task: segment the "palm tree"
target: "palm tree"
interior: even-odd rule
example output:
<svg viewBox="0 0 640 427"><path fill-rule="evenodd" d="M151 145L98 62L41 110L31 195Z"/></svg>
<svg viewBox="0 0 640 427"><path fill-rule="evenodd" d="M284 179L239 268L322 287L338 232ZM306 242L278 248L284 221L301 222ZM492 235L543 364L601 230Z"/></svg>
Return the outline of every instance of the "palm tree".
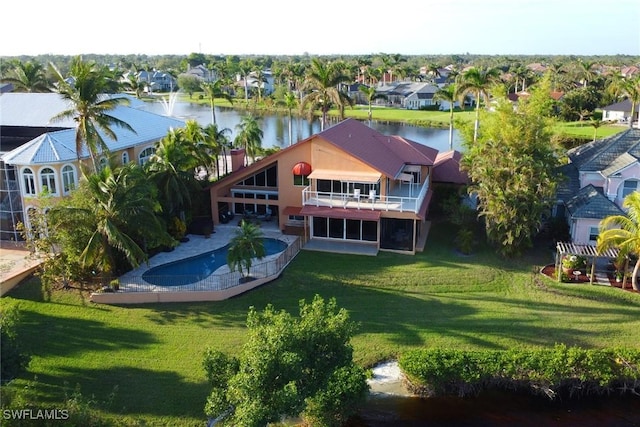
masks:
<svg viewBox="0 0 640 427"><path fill-rule="evenodd" d="M186 141L184 128L171 129L156 145L156 151L144 165L152 180L156 185L159 191L159 197L166 220L175 216L183 217L184 210L191 205L190 191L196 188L193 171L194 165L198 163L190 144Z"/></svg>
<svg viewBox="0 0 640 427"><path fill-rule="evenodd" d="M221 98L233 103L232 96L225 92L222 88L223 81L220 79L214 82L203 82L201 85L204 91L206 96L209 98L211 111L212 124L216 125L215 106L215 98Z"/></svg>
<svg viewBox="0 0 640 427"><path fill-rule="evenodd" d="M134 163L130 163L114 171L109 165L86 177L79 190L75 195L85 197L83 203L61 204L51 209L52 224L57 228L72 230L82 225L90 227L87 239L79 259L84 268L97 268L105 280L110 279L117 270L117 260L123 256L133 269L149 259L139 242L152 242L156 244L166 244L172 241L156 217L157 207L153 184L148 180L141 167Z"/></svg>
<svg viewBox="0 0 640 427"><path fill-rule="evenodd" d="M588 83L589 83L596 79L597 75L598 75L594 68L599 64L596 62L592 62L588 61L578 60L577 65L575 71L576 79L582 81L583 87L587 87Z"/></svg>
<svg viewBox="0 0 640 427"><path fill-rule="evenodd" d="M387 96L383 94L377 92L375 86L370 86L360 85L358 89L364 94L366 99L368 103L368 119L371 123L372 117L372 104L374 100L379 99L387 99Z"/></svg>
<svg viewBox="0 0 640 427"><path fill-rule="evenodd" d="M463 99L469 92L474 93L476 105L476 113L474 127L474 144L477 140L479 124L479 115L481 100L484 100L487 105L489 101L489 91L492 85L498 82L500 74L499 68L480 68L472 67L460 75L458 86L458 94Z"/></svg>
<svg viewBox="0 0 640 427"><path fill-rule="evenodd" d="M292 125L292 119L293 113L292 115L293 110L298 106L298 100L296 95L290 91L286 91L282 99L278 101L278 104L283 105L287 109L288 113L288 122L289 142L289 146L291 146L293 142Z"/></svg>
<svg viewBox="0 0 640 427"><path fill-rule="evenodd" d="M36 93L51 92L51 88L49 83L47 80L45 71L42 64L35 62L18 62L14 68L8 71L6 77L2 78L2 82L12 84L15 92L29 92Z"/></svg>
<svg viewBox="0 0 640 427"><path fill-rule="evenodd" d="M302 84L301 90L305 91L306 95L302 98L301 110L309 109L310 115L318 108L322 111L321 130L323 130L327 122L327 114L331 107L335 106L339 109L342 119L345 105L352 105L352 102L348 95L339 89L339 84L349 82L350 78L344 71L344 69L340 63L332 62L324 62L317 58L313 58L308 74Z"/></svg>
<svg viewBox="0 0 640 427"><path fill-rule="evenodd" d="M594 132L593 141L595 142L597 138L598 129L606 122L598 119L592 119L589 124L594 128Z"/></svg>
<svg viewBox="0 0 640 427"><path fill-rule="evenodd" d="M244 279L249 275L253 259L263 259L266 253L264 245L263 235L258 226L248 221L242 220L240 226L231 241L227 256L227 263L231 271L238 270Z"/></svg>
<svg viewBox="0 0 640 427"><path fill-rule="evenodd" d="M244 60L239 63L238 68L243 79L244 87L245 100L245 104L248 104L248 83L247 79L249 74L254 67L252 60Z"/></svg>
<svg viewBox="0 0 640 427"><path fill-rule="evenodd" d="M640 74L633 77L624 77L620 75L614 75L607 89L610 93L616 97L623 97L628 99L631 103L631 110L630 114L629 127L633 127L633 123L634 119L636 106L640 103Z"/></svg>
<svg viewBox="0 0 640 427"><path fill-rule="evenodd" d="M143 92L146 86L146 83L140 79L138 74L130 72L127 77L127 80L123 84L126 89L133 91L138 99L141 98Z"/></svg>
<svg viewBox="0 0 640 427"><path fill-rule="evenodd" d="M598 253L602 253L608 249L615 248L619 250L619 259L624 259L630 255L636 256L637 260L634 266L632 277L632 286L634 290L640 291L640 285L638 284L637 277L640 271L640 192L633 192L626 196L623 203L623 207L628 209L627 215L615 215L607 217L600 222L600 232L597 241L597 247Z"/></svg>
<svg viewBox="0 0 640 427"><path fill-rule="evenodd" d="M251 156L253 162L255 160L255 156L260 153L262 143L263 133L256 118L249 114L243 116L240 123L236 127L238 133L235 139L235 145L245 149L247 156Z"/></svg>
<svg viewBox="0 0 640 427"><path fill-rule="evenodd" d="M257 87L258 99L257 98L258 103L261 103L262 97L262 90L268 82L267 77L261 65L257 65L252 72L252 76Z"/></svg>
<svg viewBox="0 0 640 427"><path fill-rule="evenodd" d="M227 128L219 129L216 124L209 124L203 128L205 138L204 139L202 150L198 150L198 152L202 151L202 154L209 158L213 158L214 163L218 179L220 178L219 155L223 154L225 175L227 172L227 160L226 150L230 143L227 135L231 133L231 130ZM209 176L212 172L207 168ZM207 165L208 161L203 164Z"/></svg>
<svg viewBox="0 0 640 427"><path fill-rule="evenodd" d="M68 82L56 67L51 64L56 76L58 85L57 89L64 99L71 103L72 108L64 111L53 117L53 121L69 118L73 118L77 124L75 142L76 153L79 161L83 149L86 147L92 160L94 171L98 171L97 156L99 151L108 152L108 148L100 132L114 140L118 140L111 126L116 126L124 128L134 133L136 131L128 124L108 113L121 104L128 104L128 98L107 95L113 88L112 76L105 67L100 67L93 62L84 62L81 57L76 57L71 61L70 74L74 79L73 83Z"/></svg>
<svg viewBox="0 0 640 427"><path fill-rule="evenodd" d="M454 104L459 98L455 84L451 84L438 90L434 95L434 100L444 101L448 102L449 106L450 115L449 120L449 149L452 150L453 148L453 132L454 110Z"/></svg>

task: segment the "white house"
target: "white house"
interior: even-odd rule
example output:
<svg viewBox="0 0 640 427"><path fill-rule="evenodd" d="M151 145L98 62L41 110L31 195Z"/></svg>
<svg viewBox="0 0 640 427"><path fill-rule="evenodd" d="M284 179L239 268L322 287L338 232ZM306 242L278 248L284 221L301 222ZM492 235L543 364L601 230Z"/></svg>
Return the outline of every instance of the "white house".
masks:
<svg viewBox="0 0 640 427"><path fill-rule="evenodd" d="M607 106L602 108L603 120L608 121L616 121L620 123L629 123L631 116L632 105L629 99L624 100ZM639 112L640 104L636 104L634 111L633 118L633 122L636 123L638 122L638 116Z"/></svg>

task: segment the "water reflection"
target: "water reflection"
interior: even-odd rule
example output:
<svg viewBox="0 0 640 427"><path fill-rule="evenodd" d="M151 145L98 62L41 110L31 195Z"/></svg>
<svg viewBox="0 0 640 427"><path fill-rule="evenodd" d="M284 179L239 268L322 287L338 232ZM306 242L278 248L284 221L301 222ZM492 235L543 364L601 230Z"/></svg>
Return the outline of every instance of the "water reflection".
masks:
<svg viewBox="0 0 640 427"><path fill-rule="evenodd" d="M640 398L636 396L623 396L613 395L579 400L561 401L550 401L545 397L534 397L529 395L500 392L493 392L474 398L428 398L388 396L384 397L374 396L370 397L361 415L353 419L347 426L352 427L411 427L415 426L446 427L466 426L471 427L487 426L502 427L545 427L549 426L576 427L631 427L640 425Z"/></svg>
<svg viewBox="0 0 640 427"><path fill-rule="evenodd" d="M441 151L448 151L448 129L441 129L427 128L399 123L394 123L373 121L368 125L386 135L397 135L437 149ZM283 148L289 146L289 119L287 115L267 114L261 116L260 121L264 136L263 143L264 148L276 147ZM211 123L211 112L210 107L186 102L175 102L173 109L173 116L182 120L196 120L203 126ZM219 128L227 128L231 130L232 140L238 134L237 126L240 122L244 112L230 108L215 107L216 122ZM311 122L302 117L292 117L292 124L293 141L296 142L320 132L320 123L318 119ZM161 101L153 103L145 103L144 109L158 114L166 115ZM454 148L460 150L462 146L459 134L455 132L454 137ZM336 123L335 118L332 123Z"/></svg>

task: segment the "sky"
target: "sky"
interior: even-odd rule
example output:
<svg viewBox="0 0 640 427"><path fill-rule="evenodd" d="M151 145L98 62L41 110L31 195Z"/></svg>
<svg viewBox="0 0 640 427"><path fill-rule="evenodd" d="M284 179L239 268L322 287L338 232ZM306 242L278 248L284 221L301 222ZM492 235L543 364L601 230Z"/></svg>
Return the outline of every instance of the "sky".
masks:
<svg viewBox="0 0 640 427"><path fill-rule="evenodd" d="M218 55L330 55L334 54L361 55L382 53L408 55L474 54L485 55L640 55L640 0L341 0L241 0L182 0L178 2L115 0L104 2L73 0L58 2L47 0L32 0L27 2L7 1L0 8L0 56L51 54L69 55L92 54L143 54L152 55L200 53Z"/></svg>

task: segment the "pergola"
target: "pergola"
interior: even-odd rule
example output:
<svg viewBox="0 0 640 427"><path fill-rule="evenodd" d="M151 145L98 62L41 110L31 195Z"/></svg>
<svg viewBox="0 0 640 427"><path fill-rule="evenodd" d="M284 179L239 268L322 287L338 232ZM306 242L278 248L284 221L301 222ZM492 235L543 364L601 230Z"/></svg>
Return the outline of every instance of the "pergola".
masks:
<svg viewBox="0 0 640 427"><path fill-rule="evenodd" d="M569 243L563 242L558 242L557 247L555 265L555 270L557 274L557 280L561 282L561 271L562 259L566 256L571 256L573 255L586 257L591 259L590 284L593 284L595 274L595 262L597 258L604 258L613 259L617 258L619 253L618 249L611 248L600 253L596 250L596 246L590 245ZM623 283L625 283L626 279L626 273L627 269L625 264Z"/></svg>

